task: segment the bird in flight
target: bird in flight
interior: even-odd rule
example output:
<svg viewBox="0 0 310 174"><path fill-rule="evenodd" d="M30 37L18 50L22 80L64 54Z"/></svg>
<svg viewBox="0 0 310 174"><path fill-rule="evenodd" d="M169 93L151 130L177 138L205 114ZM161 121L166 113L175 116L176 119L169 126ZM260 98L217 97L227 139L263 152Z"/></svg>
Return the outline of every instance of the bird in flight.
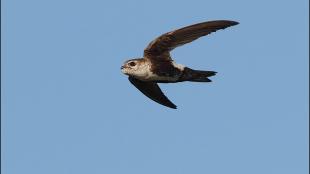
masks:
<svg viewBox="0 0 310 174"><path fill-rule="evenodd" d="M164 34L158 37L150 43L145 49L143 58L132 59L125 62L121 67L121 71L125 74L129 76L128 78L131 83L146 96L158 103L165 106L175 109L178 107L168 99L161 90L157 83L174 83L187 81L194 82L212 82L208 77L214 76L217 72L211 71L195 70L180 64L178 64L171 58L170 53L176 47L184 45L218 30L239 24L238 22L225 20L217 20L215 21L211 21L199 23L175 30Z"/></svg>

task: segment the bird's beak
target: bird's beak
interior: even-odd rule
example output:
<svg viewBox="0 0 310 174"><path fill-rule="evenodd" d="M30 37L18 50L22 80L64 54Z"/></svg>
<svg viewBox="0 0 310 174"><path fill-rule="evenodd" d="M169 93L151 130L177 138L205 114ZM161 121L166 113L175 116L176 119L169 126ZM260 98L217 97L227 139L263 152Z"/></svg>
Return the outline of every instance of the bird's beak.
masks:
<svg viewBox="0 0 310 174"><path fill-rule="evenodd" d="M121 65L121 69L124 69L125 68L124 64L122 67Z"/></svg>

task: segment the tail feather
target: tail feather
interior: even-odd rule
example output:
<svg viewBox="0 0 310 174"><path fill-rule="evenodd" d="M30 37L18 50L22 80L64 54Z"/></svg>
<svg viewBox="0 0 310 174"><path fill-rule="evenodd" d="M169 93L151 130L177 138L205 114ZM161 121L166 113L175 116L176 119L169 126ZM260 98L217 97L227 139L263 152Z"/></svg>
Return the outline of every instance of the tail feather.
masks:
<svg viewBox="0 0 310 174"><path fill-rule="evenodd" d="M209 71L195 70L188 68L186 68L184 72L184 79L183 79L184 81L201 82L211 82L211 80L207 77L210 77L216 75L217 72L213 71Z"/></svg>

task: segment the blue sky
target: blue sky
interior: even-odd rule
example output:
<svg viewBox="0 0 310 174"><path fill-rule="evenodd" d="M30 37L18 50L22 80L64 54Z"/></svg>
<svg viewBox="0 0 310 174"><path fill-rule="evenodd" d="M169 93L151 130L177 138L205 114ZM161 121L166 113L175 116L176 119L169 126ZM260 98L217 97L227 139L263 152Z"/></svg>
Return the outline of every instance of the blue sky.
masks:
<svg viewBox="0 0 310 174"><path fill-rule="evenodd" d="M80 174L85 173L106 174L174 174L201 173L276 174L308 173L309 136L308 132L309 76L308 42L309 34L308 0L302 0L267 0L253 1L237 0L233 1L221 0L163 1L77 0L2 0L2 89L2 152L2 174ZM150 41L161 34L190 24L217 19L225 19L239 21L239 25L220 31L172 51L172 55L177 62L195 69L213 70L218 72L211 83L194 83L162 84L161 88L170 99L178 106L177 110L166 108L148 99L132 86L120 71L120 67L125 60L142 56L143 50Z"/></svg>

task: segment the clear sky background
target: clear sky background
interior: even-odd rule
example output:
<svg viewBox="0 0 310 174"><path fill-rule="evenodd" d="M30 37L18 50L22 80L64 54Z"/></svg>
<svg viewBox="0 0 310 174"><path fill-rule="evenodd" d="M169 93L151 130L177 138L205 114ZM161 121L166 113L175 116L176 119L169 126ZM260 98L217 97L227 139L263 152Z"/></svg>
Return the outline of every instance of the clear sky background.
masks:
<svg viewBox="0 0 310 174"><path fill-rule="evenodd" d="M308 126L309 102L308 59L309 35L308 0L211 0L172 1L160 0L153 1L87 0L2 0L2 125L2 174L9 174L191 174L225 174L229 173L244 174L308 174L308 147L309 143ZM190 24L217 19L225 19L239 21L239 25L219 31L173 51L172 55L177 62L196 69L213 70L218 72L211 83L196 83L162 84L161 88L170 99L178 106L177 110L170 109L151 101L134 88L120 71L121 64L128 59L142 56L143 50L150 41L161 34Z"/></svg>

